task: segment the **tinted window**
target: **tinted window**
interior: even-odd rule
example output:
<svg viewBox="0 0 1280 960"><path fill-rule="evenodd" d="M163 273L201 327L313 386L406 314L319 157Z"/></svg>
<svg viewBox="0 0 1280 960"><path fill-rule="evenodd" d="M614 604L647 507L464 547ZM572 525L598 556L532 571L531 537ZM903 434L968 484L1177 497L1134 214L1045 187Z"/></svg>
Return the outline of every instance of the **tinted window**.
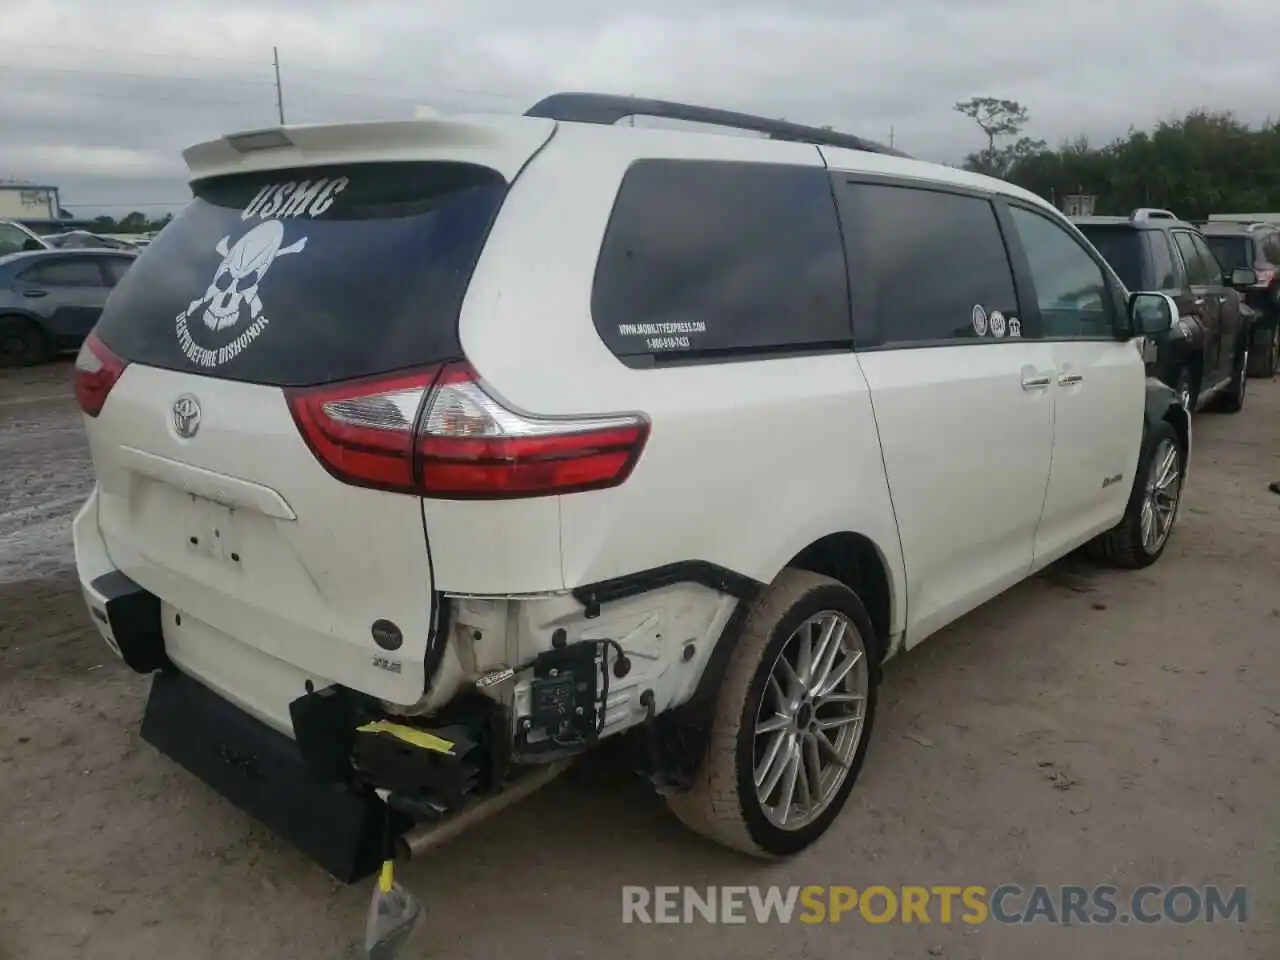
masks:
<svg viewBox="0 0 1280 960"><path fill-rule="evenodd" d="M1174 238L1187 270L1188 283L1192 285L1216 285L1220 283L1222 270L1214 257L1202 243L1198 244L1195 235L1183 231L1173 233Z"/></svg>
<svg viewBox="0 0 1280 960"><path fill-rule="evenodd" d="M55 287L59 286L100 287L105 284L96 259L87 258L67 258L61 259L44 260L24 270L18 278L27 283Z"/></svg>
<svg viewBox="0 0 1280 960"><path fill-rule="evenodd" d="M102 260L105 269L109 285L114 287L124 275L132 264L132 259L120 257L109 257Z"/></svg>
<svg viewBox="0 0 1280 960"><path fill-rule="evenodd" d="M1069 231L1045 216L1012 206L1010 212L1028 261L1045 337L1111 337L1114 331L1104 271Z"/></svg>
<svg viewBox="0 0 1280 960"><path fill-rule="evenodd" d="M1269 264L1280 266L1280 231L1271 231L1262 240L1263 253L1266 260Z"/></svg>
<svg viewBox="0 0 1280 960"><path fill-rule="evenodd" d="M381 373L461 355L457 325L463 295L507 186L499 174L486 168L456 163L373 163L238 175L195 183L193 202L158 235L120 280L96 330L109 347L123 358L161 367L273 385L305 385Z"/></svg>
<svg viewBox="0 0 1280 960"><path fill-rule="evenodd" d="M987 199L918 188L845 181L837 185L842 222L849 250L858 344L864 346L940 342L1023 335L1012 273L994 209ZM998 313L997 324L993 327L989 319Z"/></svg>
<svg viewBox="0 0 1280 960"><path fill-rule="evenodd" d="M1168 290L1178 287L1178 273L1175 261L1175 255L1168 235L1163 231L1147 231L1146 235L1152 259L1152 274L1154 281L1154 290ZM1141 288L1129 288L1135 290Z"/></svg>
<svg viewBox="0 0 1280 960"><path fill-rule="evenodd" d="M1142 290L1146 287L1145 274L1148 244L1157 247L1163 242L1163 234L1155 231L1139 231L1129 227L1085 224L1078 226L1080 230L1099 252L1130 291ZM1164 257L1167 261L1170 257L1165 243ZM1170 262L1168 273L1172 273L1172 266Z"/></svg>
<svg viewBox="0 0 1280 960"><path fill-rule="evenodd" d="M1253 268L1254 258L1252 243L1248 238L1241 236L1207 236L1206 241L1216 260L1228 271L1241 267Z"/></svg>
<svg viewBox="0 0 1280 960"><path fill-rule="evenodd" d="M599 334L615 355L661 359L744 351L848 344L851 338L843 253L828 175L824 169L748 163L643 160L630 167L619 190L599 256L592 298L592 313Z"/></svg>
<svg viewBox="0 0 1280 960"><path fill-rule="evenodd" d="M30 238L25 232L10 224L0 223L0 257L23 250L25 245Z"/></svg>

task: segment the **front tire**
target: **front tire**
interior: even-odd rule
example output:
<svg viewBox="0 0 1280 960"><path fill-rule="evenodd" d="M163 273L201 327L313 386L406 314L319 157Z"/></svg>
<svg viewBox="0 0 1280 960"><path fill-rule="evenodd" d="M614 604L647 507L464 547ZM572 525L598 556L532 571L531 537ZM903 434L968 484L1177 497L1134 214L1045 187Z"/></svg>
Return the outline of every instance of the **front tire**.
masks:
<svg viewBox="0 0 1280 960"><path fill-rule="evenodd" d="M858 595L836 580L805 571L785 569L761 596L744 622L718 693L716 711L704 760L690 790L665 798L675 815L693 830L721 844L754 856L770 858L795 854L821 838L843 808L864 760L874 717L878 663L873 628Z"/></svg>
<svg viewBox="0 0 1280 960"><path fill-rule="evenodd" d="M1138 467L1133 490L1123 518L1116 527L1095 539L1091 546L1095 558L1109 565L1133 569L1149 566L1158 560L1166 548L1177 518L1186 470L1185 460L1186 452L1177 433L1171 424L1162 420L1148 435Z"/></svg>

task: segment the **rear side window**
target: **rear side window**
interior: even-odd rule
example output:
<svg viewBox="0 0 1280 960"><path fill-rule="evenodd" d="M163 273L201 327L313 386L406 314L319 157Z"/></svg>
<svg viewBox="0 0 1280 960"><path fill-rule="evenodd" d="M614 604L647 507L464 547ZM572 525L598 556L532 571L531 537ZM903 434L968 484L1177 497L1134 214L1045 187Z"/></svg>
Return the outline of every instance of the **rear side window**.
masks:
<svg viewBox="0 0 1280 960"><path fill-rule="evenodd" d="M612 353L634 365L786 350L849 346L851 332L843 250L828 176L825 169L751 163L645 160L633 163L622 182L599 255L592 296L592 313L597 330Z"/></svg>
<svg viewBox="0 0 1280 960"><path fill-rule="evenodd" d="M100 287L105 285L97 259L82 257L80 258L54 259L42 261L22 272L18 278L27 283L56 287Z"/></svg>
<svg viewBox="0 0 1280 960"><path fill-rule="evenodd" d="M849 253L851 286L854 292L857 346L867 347L991 340L1023 336L1012 271L994 208L987 198L919 188L837 180L837 198Z"/></svg>
<svg viewBox="0 0 1280 960"><path fill-rule="evenodd" d="M168 226L120 278L96 330L105 343L124 359L160 367L277 386L310 385L382 373L459 356L458 315L474 267L507 187L500 174L486 168L456 162L358 164L244 174L195 182L193 202Z"/></svg>

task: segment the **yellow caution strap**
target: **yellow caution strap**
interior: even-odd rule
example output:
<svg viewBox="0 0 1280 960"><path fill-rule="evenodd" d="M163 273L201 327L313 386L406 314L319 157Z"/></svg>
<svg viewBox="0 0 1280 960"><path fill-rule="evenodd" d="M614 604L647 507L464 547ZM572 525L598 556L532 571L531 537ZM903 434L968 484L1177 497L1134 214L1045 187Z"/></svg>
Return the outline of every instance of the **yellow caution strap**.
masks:
<svg viewBox="0 0 1280 960"><path fill-rule="evenodd" d="M394 860L386 860L382 865L379 880L379 888L384 893L389 893L393 887L394 879Z"/></svg>
<svg viewBox="0 0 1280 960"><path fill-rule="evenodd" d="M423 730L384 720L380 720L359 726L356 731L363 733L385 733L419 748L449 756L453 755L455 743Z"/></svg>

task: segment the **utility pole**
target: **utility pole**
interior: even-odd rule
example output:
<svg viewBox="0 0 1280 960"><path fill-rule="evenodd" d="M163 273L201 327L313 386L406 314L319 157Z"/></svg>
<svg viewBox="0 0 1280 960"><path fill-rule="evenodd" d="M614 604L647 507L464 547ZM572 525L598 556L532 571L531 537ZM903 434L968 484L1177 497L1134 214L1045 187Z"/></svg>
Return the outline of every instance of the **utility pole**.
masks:
<svg viewBox="0 0 1280 960"><path fill-rule="evenodd" d="M895 134L895 130L893 125L891 125L889 137L889 145L891 149L894 147Z"/></svg>
<svg viewBox="0 0 1280 960"><path fill-rule="evenodd" d="M285 123L279 59L277 47L273 46L273 57L275 76L276 92L279 120L282 127Z"/></svg>

